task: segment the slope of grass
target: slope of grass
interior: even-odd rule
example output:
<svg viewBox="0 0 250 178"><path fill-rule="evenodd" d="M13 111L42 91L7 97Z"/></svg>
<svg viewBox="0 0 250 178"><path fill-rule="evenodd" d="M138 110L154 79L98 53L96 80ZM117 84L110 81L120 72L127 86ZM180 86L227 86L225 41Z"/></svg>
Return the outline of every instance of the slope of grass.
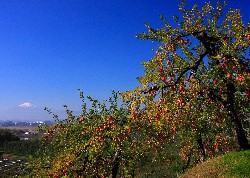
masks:
<svg viewBox="0 0 250 178"><path fill-rule="evenodd" d="M180 176L180 178L224 178L230 177L237 178L245 178L249 177L250 178L250 150L246 150L248 151L232 152L227 154L213 159L208 160L187 171L186 173Z"/></svg>

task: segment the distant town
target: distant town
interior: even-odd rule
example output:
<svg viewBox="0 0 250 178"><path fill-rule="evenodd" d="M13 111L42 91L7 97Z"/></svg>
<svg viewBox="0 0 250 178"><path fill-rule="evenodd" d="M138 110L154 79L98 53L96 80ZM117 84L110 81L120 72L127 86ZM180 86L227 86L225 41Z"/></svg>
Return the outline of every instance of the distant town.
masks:
<svg viewBox="0 0 250 178"><path fill-rule="evenodd" d="M51 125L54 123L51 121L0 121L0 127L4 127L17 126L34 126L47 125Z"/></svg>

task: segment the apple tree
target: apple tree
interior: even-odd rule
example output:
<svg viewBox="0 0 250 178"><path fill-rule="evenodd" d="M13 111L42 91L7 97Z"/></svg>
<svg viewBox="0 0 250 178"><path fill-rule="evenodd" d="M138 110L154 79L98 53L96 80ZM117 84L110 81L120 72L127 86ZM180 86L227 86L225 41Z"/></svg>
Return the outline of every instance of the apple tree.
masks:
<svg viewBox="0 0 250 178"><path fill-rule="evenodd" d="M74 116L72 112L65 106L68 118L64 120L59 120L57 115L53 115L58 123L45 129L47 133L44 139L44 148L40 152L39 158L34 160L34 165L33 177L134 177L140 170L141 163L146 160L153 161L166 156L165 162L171 164L172 160L167 159L166 150L170 144L175 145L185 163L183 170L190 164L191 156L194 163L218 152L225 152L231 149L249 149L247 129L249 129L250 105L250 67L249 62L250 24L244 25L239 9L231 9L223 16L223 10L226 4L218 2L215 8L208 2L200 9L196 4L189 10L183 0L179 6L182 17L173 16L176 24L171 25L164 17L160 16L164 26L157 30L146 24L149 32L138 34L139 39L155 41L159 45L153 58L143 64L146 73L137 79L141 86L135 89L121 93L115 93L108 101L100 102L88 96L92 106L88 108L81 91L81 97L83 101L82 113L78 116ZM120 95L123 101L118 100Z"/></svg>
<svg viewBox="0 0 250 178"><path fill-rule="evenodd" d="M107 101L100 102L92 97L87 97L93 106L88 107L82 92L80 92L83 101L82 113L78 116L74 116L72 111L65 106L68 117L64 120L59 120L58 115L53 115L56 121L54 125L40 128L46 131L43 146L39 153L38 158L34 159L32 177L39 177L101 177L134 176L138 171L140 160L154 156L160 148L160 143L153 143L149 134L154 131L147 132L143 127L140 120L133 118L138 116L134 116L128 109L127 103L122 103L119 99L120 94L113 92L113 96ZM46 110L52 114L48 109Z"/></svg>
<svg viewBox="0 0 250 178"><path fill-rule="evenodd" d="M162 16L159 17L163 23L163 27L159 29L155 29L148 24L145 24L149 32L138 34L138 39L155 41L158 45L155 55L151 60L142 63L145 69L144 76L137 78L142 87L129 91L123 93L123 98L131 103L130 108L132 112L137 113L144 112L141 116L141 121L148 121L150 127L158 127L158 130L163 132L166 140L177 140L184 160L190 161L190 155L195 153L200 156L199 160L203 160L206 157L207 153L212 155L219 151L225 152L231 149L240 149L244 150L249 149L248 137L246 129L249 129L250 105L250 66L249 62L250 28L250 24L245 25L242 20L242 16L239 9L231 9L225 14L223 14L226 3L217 2L214 8L211 3L206 3L201 9L195 4L190 10L186 6L186 2L182 1L179 7L182 17L173 16L176 23L172 25Z"/></svg>

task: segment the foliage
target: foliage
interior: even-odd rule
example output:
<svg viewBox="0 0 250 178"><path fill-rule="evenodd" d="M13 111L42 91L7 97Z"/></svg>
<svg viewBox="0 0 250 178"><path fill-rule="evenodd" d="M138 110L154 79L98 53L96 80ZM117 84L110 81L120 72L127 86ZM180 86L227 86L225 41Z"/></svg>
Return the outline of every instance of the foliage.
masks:
<svg viewBox="0 0 250 178"><path fill-rule="evenodd" d="M28 156L31 155L35 156L37 151L41 148L40 141L38 140L28 140L24 141L15 141L5 142L2 147L2 150L6 153L11 153L17 155L24 155Z"/></svg>
<svg viewBox="0 0 250 178"><path fill-rule="evenodd" d="M142 178L146 177L149 178L155 178L159 177L159 178L163 177L174 178L182 171L182 166L183 164L181 159L179 155L178 156L179 150L175 147L177 146L173 143L174 144L165 144L163 148L165 148L160 150L159 151L158 156L153 159L148 158L140 160L139 167L136 172L135 177Z"/></svg>
<svg viewBox="0 0 250 178"><path fill-rule="evenodd" d="M41 150L40 158L34 162L34 169L33 176L44 177L48 176L53 177L59 177L63 176L70 177L78 176L89 177L106 177L110 175L114 177L118 176L133 176L138 171L139 163L142 159L151 161L158 153L161 144L151 143L150 135L148 133L149 128L145 129L140 120L135 119L130 117L131 114L127 107L126 103L117 104L119 102L118 93L113 92L113 97L110 97L108 101L100 102L90 97L88 97L92 104L91 108L88 110L81 91L81 97L83 101L82 114L79 116L73 116L71 111L65 106L68 116L67 120L59 121L56 115L54 115L58 123L50 127L42 128L47 130L47 134L44 139L45 149Z"/></svg>
<svg viewBox="0 0 250 178"><path fill-rule="evenodd" d="M6 142L12 141L16 141L20 140L20 139L9 131L10 130L4 129L0 129L0 146L1 146Z"/></svg>
<svg viewBox="0 0 250 178"><path fill-rule="evenodd" d="M249 161L250 157L250 151L248 150L246 151L234 152L212 159L200 164L193 168L189 170L183 175L180 176L180 178L198 177L202 178L203 177L209 178L210 177L239 177L239 178L248 176L250 173L249 169L250 165Z"/></svg>

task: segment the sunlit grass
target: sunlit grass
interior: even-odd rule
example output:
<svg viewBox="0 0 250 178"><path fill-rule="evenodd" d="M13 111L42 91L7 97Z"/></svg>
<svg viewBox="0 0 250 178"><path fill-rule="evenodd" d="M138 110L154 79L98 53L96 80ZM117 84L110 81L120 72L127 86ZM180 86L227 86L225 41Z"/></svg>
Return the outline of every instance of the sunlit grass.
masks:
<svg viewBox="0 0 250 178"><path fill-rule="evenodd" d="M248 151L235 152L229 153L225 155L212 159L206 161L206 162L202 163L191 169L187 171L184 175L180 176L180 178L193 178L197 177L202 178L225 178L230 177L239 178L250 177L250 150L246 150Z"/></svg>

